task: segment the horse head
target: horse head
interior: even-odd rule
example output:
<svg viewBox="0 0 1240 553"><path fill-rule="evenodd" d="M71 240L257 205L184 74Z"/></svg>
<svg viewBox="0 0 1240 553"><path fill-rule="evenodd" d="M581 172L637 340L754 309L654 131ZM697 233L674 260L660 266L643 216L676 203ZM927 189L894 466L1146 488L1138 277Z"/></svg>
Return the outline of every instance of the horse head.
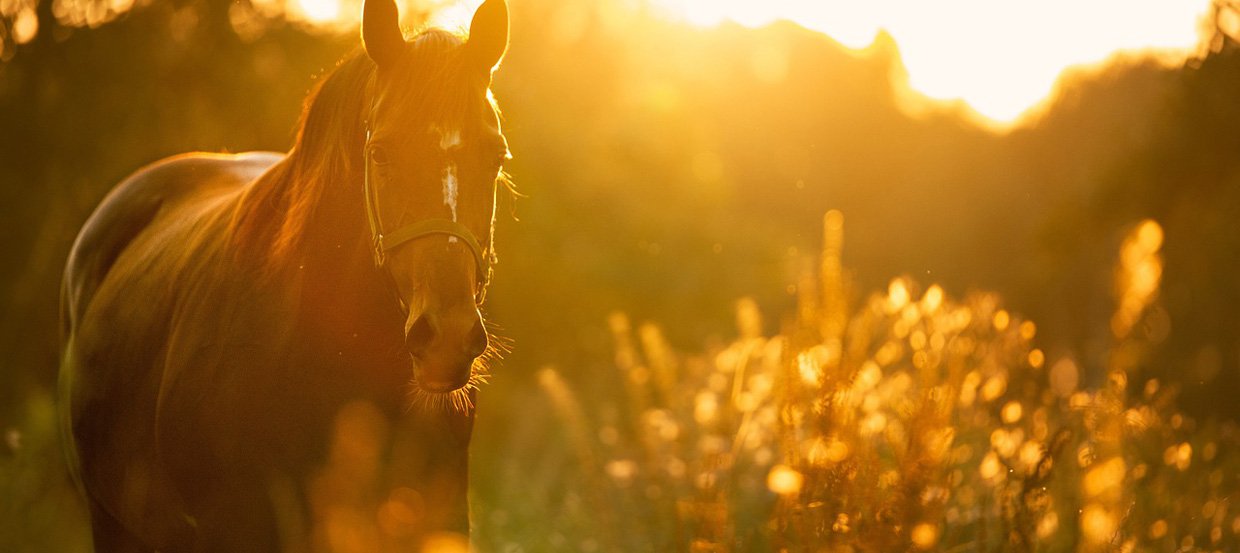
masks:
<svg viewBox="0 0 1240 553"><path fill-rule="evenodd" d="M366 0L363 7L362 34L365 52L377 67L370 85L365 154L365 200L377 267L389 276L405 314L405 344L412 357L415 393L424 398L449 399L459 407L477 380L475 366L488 347L488 333L479 309L489 276L495 248L492 243L496 193L509 152L489 89L493 69L499 64L508 44L508 11L504 0L485 0L473 18L468 39L434 29L407 41L400 28L394 0Z"/></svg>

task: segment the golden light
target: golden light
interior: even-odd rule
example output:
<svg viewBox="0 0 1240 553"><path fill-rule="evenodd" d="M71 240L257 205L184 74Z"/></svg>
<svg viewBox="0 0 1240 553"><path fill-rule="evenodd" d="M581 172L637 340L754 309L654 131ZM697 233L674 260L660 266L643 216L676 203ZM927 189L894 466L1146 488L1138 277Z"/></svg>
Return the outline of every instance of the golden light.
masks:
<svg viewBox="0 0 1240 553"><path fill-rule="evenodd" d="M1039 538L1046 539L1052 536L1058 529L1058 516L1056 512L1052 511L1042 517L1039 521L1037 525L1036 531Z"/></svg>
<svg viewBox="0 0 1240 553"><path fill-rule="evenodd" d="M1001 411L1001 417L1005 423L1014 424L1020 420L1023 414L1022 405L1017 401L1010 401L1005 404Z"/></svg>
<svg viewBox="0 0 1240 553"><path fill-rule="evenodd" d="M1072 359L1065 357L1056 362L1052 367L1049 376L1051 388L1059 397L1067 397L1075 391L1079 383L1079 371L1075 363Z"/></svg>
<svg viewBox="0 0 1240 553"><path fill-rule="evenodd" d="M1007 380L1005 375L1001 374L996 374L985 381L981 388L982 399L988 402L993 401L1001 396L1006 390Z"/></svg>
<svg viewBox="0 0 1240 553"><path fill-rule="evenodd" d="M1035 441L1026 441L1020 448L1018 455L1021 463L1029 467L1034 467L1041 461L1044 455L1044 450L1043 445Z"/></svg>
<svg viewBox="0 0 1240 553"><path fill-rule="evenodd" d="M1039 349L1033 349L1028 353L1027 360L1031 367L1035 368L1041 368L1045 361L1045 355L1043 351Z"/></svg>
<svg viewBox="0 0 1240 553"><path fill-rule="evenodd" d="M340 32L351 28L359 23L362 0L256 0L255 5L262 12L272 14L286 13L315 27ZM439 27L454 31L463 31L467 29L472 16L483 0L397 0L402 18L402 26L407 29L418 29L429 26Z"/></svg>
<svg viewBox="0 0 1240 553"><path fill-rule="evenodd" d="M882 379L882 370L876 363L871 360L866 360L854 378L852 390L858 395L865 394L874 388Z"/></svg>
<svg viewBox="0 0 1240 553"><path fill-rule="evenodd" d="M1111 321L1113 334L1120 339L1127 336L1144 311L1156 297L1159 289L1163 268L1162 258L1159 252L1163 242L1163 230L1157 222L1148 219L1141 222L1126 238L1121 248L1120 266L1117 271L1115 286L1119 295L1119 306Z"/></svg>
<svg viewBox="0 0 1240 553"><path fill-rule="evenodd" d="M797 356L798 371L804 383L808 385L815 386L819 384L821 371L813 356L807 352L803 352Z"/></svg>
<svg viewBox="0 0 1240 553"><path fill-rule="evenodd" d="M902 279L897 278L892 280L889 284L888 293L888 312L894 312L904 307L910 300L910 294L907 283Z"/></svg>
<svg viewBox="0 0 1240 553"><path fill-rule="evenodd" d="M1115 516L1105 508L1097 504L1090 503L1082 511L1080 517L1081 528L1087 540L1095 544L1110 542L1118 526L1118 522Z"/></svg>
<svg viewBox="0 0 1240 553"><path fill-rule="evenodd" d="M941 305L944 298L944 290L936 284L929 287L923 296L922 301L922 310L927 313L931 313L937 310Z"/></svg>
<svg viewBox="0 0 1240 553"><path fill-rule="evenodd" d="M19 44L24 44L30 42L37 34L39 25L36 13L32 7L19 12L13 21L11 30L14 41Z"/></svg>
<svg viewBox="0 0 1240 553"><path fill-rule="evenodd" d="M447 532L433 534L424 540L421 549L421 553L468 553L470 549L467 537L459 534Z"/></svg>
<svg viewBox="0 0 1240 553"><path fill-rule="evenodd" d="M991 433L990 442L994 451L1005 458L1009 458L1015 455L1024 438L1023 433L1020 429L1009 431L1002 429L996 429Z"/></svg>
<svg viewBox="0 0 1240 553"><path fill-rule="evenodd" d="M818 438L812 441L807 453L808 460L815 465L824 466L837 463L847 458L850 452L850 448L847 444L833 436L829 438Z"/></svg>
<svg viewBox="0 0 1240 553"><path fill-rule="evenodd" d="M1124 0L1044 0L1040 2L1020 2L1013 0L943 0L935 2L907 0L649 0L669 16L703 27L729 20L750 27L785 19L826 34L850 49L861 50L872 44L881 30L889 34L897 44L907 76L907 85L923 99L964 102L994 126L1008 126L1048 98L1066 68L1103 62L1120 52L1157 51L1169 60L1182 60L1198 43L1198 20L1208 12L1209 0L1193 0L1135 3Z"/></svg>
<svg viewBox="0 0 1240 553"><path fill-rule="evenodd" d="M1167 448L1164 453L1164 464L1176 466L1181 471L1185 471L1191 465L1192 455L1192 447L1188 442L1184 442L1178 445L1173 445Z"/></svg>
<svg viewBox="0 0 1240 553"><path fill-rule="evenodd" d="M1151 524L1149 531L1150 538L1155 540L1163 538L1167 534L1168 526L1167 521L1160 519Z"/></svg>
<svg viewBox="0 0 1240 553"><path fill-rule="evenodd" d="M704 425L709 424L714 421L718 412L718 401L716 395L709 391L701 391L696 395L694 405L694 418L697 423Z"/></svg>
<svg viewBox="0 0 1240 553"><path fill-rule="evenodd" d="M1010 314L1005 310L998 310L993 317L993 324L996 330L1002 331L1006 330L1011 321Z"/></svg>
<svg viewBox="0 0 1240 553"><path fill-rule="evenodd" d="M1118 497L1121 492L1125 474L1127 469L1125 461L1120 457L1114 457L1104 462L1096 463L1086 474L1083 480L1083 488L1086 495L1091 498L1102 496Z"/></svg>
<svg viewBox="0 0 1240 553"><path fill-rule="evenodd" d="M298 7L308 20L317 23L333 21L340 16L341 7L338 0L298 0Z"/></svg>
<svg viewBox="0 0 1240 553"><path fill-rule="evenodd" d="M481 5L482 0L465 0L461 1L451 0L424 0L413 3L421 7L430 7L431 18L428 24L451 30L466 30L476 9Z"/></svg>
<svg viewBox="0 0 1240 553"><path fill-rule="evenodd" d="M800 491L804 479L802 474L798 471L786 465L780 465L773 467L768 475L768 488L773 492L785 496L789 496L796 495Z"/></svg>
<svg viewBox="0 0 1240 553"><path fill-rule="evenodd" d="M993 452L989 452L983 459L979 467L979 473L982 478L986 480L990 480L999 476L1002 466L997 455Z"/></svg>
<svg viewBox="0 0 1240 553"><path fill-rule="evenodd" d="M915 525L910 533L910 538L915 547L919 549L931 549L938 543L939 535L939 528L937 525L923 522Z"/></svg>
<svg viewBox="0 0 1240 553"><path fill-rule="evenodd" d="M637 466L635 462L625 459L609 461L605 466L605 470L608 476L622 485L629 483L637 474Z"/></svg>

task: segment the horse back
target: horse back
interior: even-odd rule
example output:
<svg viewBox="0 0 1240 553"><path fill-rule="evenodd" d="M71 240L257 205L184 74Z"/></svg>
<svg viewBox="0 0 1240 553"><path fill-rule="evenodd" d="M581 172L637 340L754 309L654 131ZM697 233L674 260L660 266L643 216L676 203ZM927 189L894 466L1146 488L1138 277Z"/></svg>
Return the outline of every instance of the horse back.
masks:
<svg viewBox="0 0 1240 553"><path fill-rule="evenodd" d="M140 170L123 181L108 194L80 230L70 253L65 271L62 294L62 334L70 331L81 312L118 257L161 215L169 216L193 201L236 193L244 185L254 180L283 157L279 154L262 152L237 155L187 154L162 160Z"/></svg>

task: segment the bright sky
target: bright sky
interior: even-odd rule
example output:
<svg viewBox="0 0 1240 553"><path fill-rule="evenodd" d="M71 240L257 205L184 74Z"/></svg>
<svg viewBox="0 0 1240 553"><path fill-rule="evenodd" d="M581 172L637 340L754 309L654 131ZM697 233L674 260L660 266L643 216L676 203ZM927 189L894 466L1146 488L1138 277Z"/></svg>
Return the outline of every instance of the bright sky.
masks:
<svg viewBox="0 0 1240 553"><path fill-rule="evenodd" d="M728 19L747 26L760 26L784 18L826 34L845 45L858 50L870 45L880 29L885 29L896 41L913 90L936 100L963 100L981 115L999 124L1011 122L1049 96L1059 75L1068 67L1101 62L1117 52L1154 49L1182 57L1198 44L1199 19L1208 12L1210 0L651 0L673 17L706 27Z"/></svg>
<svg viewBox="0 0 1240 553"><path fill-rule="evenodd" d="M290 7L289 11L302 18L318 25L347 27L357 23L363 0L251 0L258 3L283 2ZM397 0L402 7L402 17L409 15L406 6L415 5L422 11L434 13L430 22L418 21L411 26L420 27L425 23L451 29L466 29L474 12L483 0Z"/></svg>
<svg viewBox="0 0 1240 553"><path fill-rule="evenodd" d="M317 22L326 22L335 20L341 17L341 4L336 0L299 0L297 3L299 8L307 19Z"/></svg>
<svg viewBox="0 0 1240 553"><path fill-rule="evenodd" d="M668 17L704 27L730 20L753 28L784 18L825 34L858 51L870 45L881 28L894 38L908 74L908 85L913 91L933 100L962 100L991 124L1001 127L1013 122L1051 95L1058 77L1069 67L1097 64L1120 52L1157 51L1169 59L1183 59L1199 42L1200 19L1207 13L1211 0L648 0ZM286 0L295 4L308 20L324 22L352 19L360 0ZM464 28L481 0L415 0L435 10L434 24Z"/></svg>

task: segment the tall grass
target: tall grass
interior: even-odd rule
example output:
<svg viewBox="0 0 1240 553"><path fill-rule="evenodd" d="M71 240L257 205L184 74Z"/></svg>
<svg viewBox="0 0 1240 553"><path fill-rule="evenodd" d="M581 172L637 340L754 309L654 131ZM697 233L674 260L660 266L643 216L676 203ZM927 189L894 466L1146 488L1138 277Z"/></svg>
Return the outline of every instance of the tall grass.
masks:
<svg viewBox="0 0 1240 553"><path fill-rule="evenodd" d="M979 293L959 299L901 277L852 305L841 263L843 216L827 214L821 271L801 280L797 314L777 336L764 336L759 307L747 299L737 302L737 339L690 356L673 353L655 325L634 326L620 313L610 319L623 400L586 410L552 370L543 371L541 384L552 397L587 476L583 480L608 547L615 550L764 551L1234 551L1240 548L1240 511L1234 507L1240 472L1240 433L1234 425L1194 420L1176 409L1176 386L1141 375L1149 352L1166 333L1156 307L1161 270L1162 229L1152 220L1136 225L1122 247L1117 264L1110 353L1106 366L1092 366L1069 354L1052 358L1038 346L1037 325L1005 310L998 295Z"/></svg>
<svg viewBox="0 0 1240 553"><path fill-rule="evenodd" d="M511 435L493 436L489 455L476 455L474 543L479 551L694 551L1240 551L1240 430L1233 423L1194 419L1176 408L1177 384L1154 379L1153 355L1169 328L1158 302L1163 232L1153 220L1134 225L1117 255L1107 355L1084 357L1043 351L1036 324L1006 310L999 295L978 293L958 298L903 277L864 297L851 291L841 261L844 219L835 211L827 215L821 267L799 281L797 307L774 337L767 335L758 304L744 298L736 303L737 337L690 353L674 351L655 324L635 324L620 313L607 321L614 346L613 374L590 377L615 386L580 391L551 367L537 373L539 401L526 390L511 390L506 403L484 404L483 416L512 416ZM425 505L412 490L376 488L376 459L389 429L371 407L354 404L340 413L331 437L330 460L311 489L311 549L327 551L406 550ZM41 395L30 397L25 424L3 431L0 449L0 551L89 550L83 510L60 465L52 400ZM464 551L462 536L442 536L428 550ZM276 486L274 499L290 495Z"/></svg>

